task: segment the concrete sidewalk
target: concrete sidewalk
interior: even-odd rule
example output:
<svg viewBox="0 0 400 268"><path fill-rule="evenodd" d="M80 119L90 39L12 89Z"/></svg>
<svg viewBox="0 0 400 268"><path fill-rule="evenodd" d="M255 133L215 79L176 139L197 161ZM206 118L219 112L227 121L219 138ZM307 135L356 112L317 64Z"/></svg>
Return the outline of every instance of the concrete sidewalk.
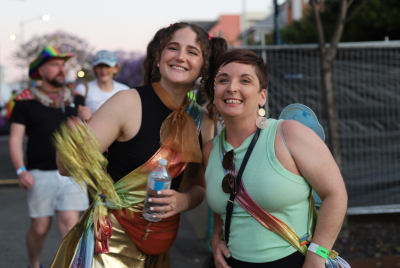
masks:
<svg viewBox="0 0 400 268"><path fill-rule="evenodd" d="M28 263L28 258L25 243L25 236L30 224L30 220L28 216L25 191L16 187L2 187L0 190L0 203L2 204L0 222L0 249L0 257L1 263L0 267L13 267L11 268L27 267ZM184 268L191 267L196 268L200 268L208 255L205 244L205 239L207 212L207 206L205 202L193 211L182 213L180 227L177 239L171 249L171 267ZM48 235L42 254L41 261L44 268L49 267L61 241L57 229L56 218L54 218L51 229ZM194 227L198 230L202 237L197 236Z"/></svg>
<svg viewBox="0 0 400 268"><path fill-rule="evenodd" d="M8 136L0 136L0 202L2 205L0 211L1 215L0 220L0 267L20 268L27 267L28 263L28 258L25 243L25 236L30 225L30 220L28 216L25 191L16 185L1 186L1 181L8 179L17 179L15 172L9 157L8 148ZM194 210L182 214L178 236L171 249L171 267L182 268L192 267L195 268L200 268L208 254L206 250L205 238L206 234L208 210L206 202L202 202L204 203ZM44 268L49 267L61 241L58 232L55 218L53 222L42 253L41 261Z"/></svg>
<svg viewBox="0 0 400 268"><path fill-rule="evenodd" d="M17 179L14 168L10 159L9 154L8 140L8 136L1 136L0 134L0 180L11 179ZM1 185L1 180L0 183Z"/></svg>

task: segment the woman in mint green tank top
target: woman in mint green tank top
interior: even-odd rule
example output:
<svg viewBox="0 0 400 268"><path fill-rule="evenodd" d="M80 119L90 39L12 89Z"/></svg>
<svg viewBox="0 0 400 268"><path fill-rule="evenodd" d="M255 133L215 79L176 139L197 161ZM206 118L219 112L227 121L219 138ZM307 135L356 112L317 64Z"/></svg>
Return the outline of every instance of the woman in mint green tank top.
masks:
<svg viewBox="0 0 400 268"><path fill-rule="evenodd" d="M265 105L268 80L267 67L262 58L247 50L235 49L223 55L216 64L215 81L214 88L208 88L207 94L211 104L208 108L210 112L217 110L225 124L225 129L203 148L203 160L207 185L206 190L208 203L214 212L214 229L211 241L216 267L249 268L255 267L272 268L278 267L291 268L325 268L325 260L321 255L330 251L340 230L347 207L347 194L339 169L324 142L309 128L296 121L290 120L285 122L273 119L259 119L259 108ZM318 218L310 247L301 253L281 235L266 228L244 208L236 197L233 205L228 244L222 239L225 228L226 210L231 191L236 191L237 186L222 181L227 173L222 164L224 153L233 150L233 163L239 171L247 150L259 126L261 128L257 142L242 175L243 188L259 207L270 214L274 218L290 227L301 238L309 233L310 188L313 187L322 200ZM314 245L320 246L315 252L311 250ZM235 178L238 172L229 172Z"/></svg>

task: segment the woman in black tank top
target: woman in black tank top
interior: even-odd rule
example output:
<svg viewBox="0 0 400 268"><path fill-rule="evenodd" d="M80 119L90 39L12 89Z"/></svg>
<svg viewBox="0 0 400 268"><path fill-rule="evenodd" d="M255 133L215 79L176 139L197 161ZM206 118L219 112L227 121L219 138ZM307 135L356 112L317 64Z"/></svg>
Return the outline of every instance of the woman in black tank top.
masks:
<svg viewBox="0 0 400 268"><path fill-rule="evenodd" d="M115 182L116 182L138 167L144 164L147 160L151 158L160 147L160 135L159 131L162 124L169 114L173 111L166 107L154 91L151 85L147 86L137 87L136 89L140 97L142 109L142 124L137 134L131 139L124 142L116 141L108 148L108 157L109 163L108 168L108 172ZM183 172L180 175L172 180L171 189L178 191L183 175ZM202 136L200 132L199 139L200 146L202 149Z"/></svg>
<svg viewBox="0 0 400 268"><path fill-rule="evenodd" d="M178 113L187 102L187 94L200 76L209 86L213 83L206 79L214 71L212 67L218 57L227 51L227 44L224 38L211 38L201 27L184 23L177 23L158 31L147 47L147 54L144 64L144 86L119 92L98 109L88 124L100 142L100 151L104 152L108 148L108 162L107 171L115 183L127 181L121 179L146 163L160 150L160 128L169 115ZM205 188L204 171L202 165L198 164L199 169L191 175L190 180L183 179L183 172L172 180L172 190L161 190L163 198L153 198L152 203L166 204L160 207L154 207L154 211L162 211L166 213L156 217L163 220L154 224L138 217L129 219L116 213L112 208L108 207L108 216L112 225L113 234L102 245L110 248L109 252L95 253L92 261L106 268L119 266L139 268L169 267L169 252L158 254L143 253L139 251L149 239L154 242L152 246L157 247L169 239L168 234L173 230L164 230L164 225L156 225L159 223L175 221L181 211L193 209L201 203L205 196ZM201 128L197 138L182 136L182 139L194 141L201 146L213 138L214 122L204 108L198 118L202 118ZM78 249L79 241L68 238L62 244L52 267L62 263L74 263L70 260L61 256L73 256L73 260L77 260L81 257ZM129 208L135 213L142 213L137 209L142 203ZM58 160L60 174L68 173ZM146 232L145 238L134 236L142 232ZM93 219L84 217L83 224ZM86 228L75 228L73 232L78 232ZM201 159L201 152L197 151L197 159ZM183 186L187 189L183 192L177 192ZM81 232L73 236L84 238ZM63 250L75 252L70 254L64 254ZM182 106L172 111L169 107ZM118 221L122 228L116 228ZM184 116L192 116L183 111ZM188 151L195 150L189 146ZM100 241L96 235L96 243ZM110 206L106 203L101 206ZM129 247L128 251L122 249ZM171 106L172 101L176 106ZM201 88L205 87L203 82Z"/></svg>

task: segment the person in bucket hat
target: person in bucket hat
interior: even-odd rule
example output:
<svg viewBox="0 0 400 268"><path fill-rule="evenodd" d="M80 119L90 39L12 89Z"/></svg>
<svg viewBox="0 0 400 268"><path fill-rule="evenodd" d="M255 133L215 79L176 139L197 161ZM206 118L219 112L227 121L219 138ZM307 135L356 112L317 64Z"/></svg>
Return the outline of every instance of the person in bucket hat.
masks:
<svg viewBox="0 0 400 268"><path fill-rule="evenodd" d="M86 192L75 181L68 177L61 176L57 169L55 157L56 153L51 142L53 134L63 120L71 116L78 116L84 120L88 120L92 114L88 107L83 107L84 101L82 96L75 95L73 91L64 85L66 76L65 61L72 57L72 54L62 54L55 46L47 46L40 52L35 60L29 65L29 75L31 79L43 81L41 86L32 87L25 90L15 98L15 104L10 120L11 124L9 141L10 155L18 177L20 187L27 190L27 199L29 215L31 219L31 225L26 237L30 268L41 267L39 259L47 234L50 228L52 217L57 210L58 226L62 239L79 220L79 211L85 210L88 206L88 198ZM26 132L28 139L26 168L24 162L23 141Z"/></svg>
<svg viewBox="0 0 400 268"><path fill-rule="evenodd" d="M79 84L74 92L83 96L84 96L85 103L91 110L93 114L99 107L116 93L122 90L129 89L129 87L125 85L114 80L114 78L117 74L119 70L118 63L117 55L113 52L105 50L100 50L102 51L97 52L93 60L93 71L96 77L94 80L87 83Z"/></svg>

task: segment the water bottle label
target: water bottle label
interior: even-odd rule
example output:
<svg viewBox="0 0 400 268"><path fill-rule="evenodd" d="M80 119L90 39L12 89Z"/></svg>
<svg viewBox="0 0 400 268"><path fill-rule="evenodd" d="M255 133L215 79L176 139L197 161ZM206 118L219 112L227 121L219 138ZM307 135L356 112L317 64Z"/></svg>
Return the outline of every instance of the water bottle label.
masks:
<svg viewBox="0 0 400 268"><path fill-rule="evenodd" d="M163 182L157 181L153 179L149 178L147 186L150 189L157 192L158 191L168 189L170 189L171 183L171 181Z"/></svg>
<svg viewBox="0 0 400 268"><path fill-rule="evenodd" d="M164 190L164 187L165 183L163 182L154 181L154 186L153 190L155 191Z"/></svg>

